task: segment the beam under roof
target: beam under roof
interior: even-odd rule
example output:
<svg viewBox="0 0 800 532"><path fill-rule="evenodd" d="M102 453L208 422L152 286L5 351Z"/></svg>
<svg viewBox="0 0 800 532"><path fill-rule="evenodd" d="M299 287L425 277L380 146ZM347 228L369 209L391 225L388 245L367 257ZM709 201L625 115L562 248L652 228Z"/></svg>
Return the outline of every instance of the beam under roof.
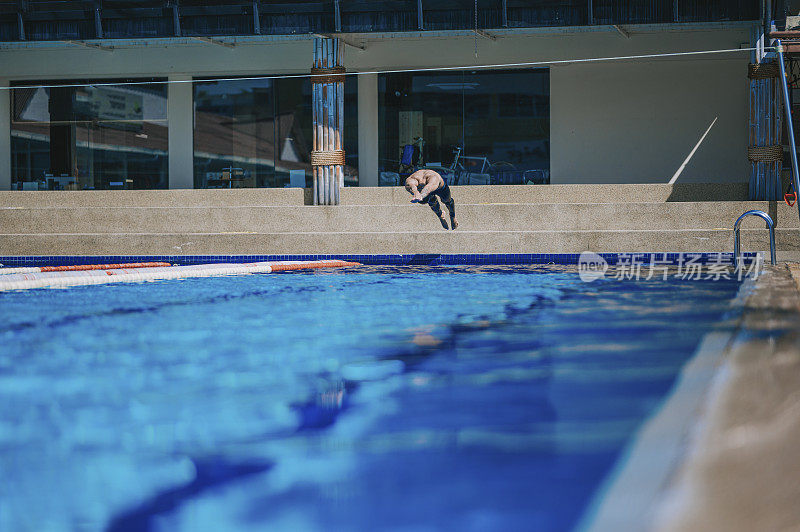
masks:
<svg viewBox="0 0 800 532"><path fill-rule="evenodd" d="M236 44L209 37L201 36L193 36L192 38L205 43L217 45L222 46L228 48L235 48Z"/></svg>
<svg viewBox="0 0 800 532"><path fill-rule="evenodd" d="M111 51L115 50L113 46L108 46L100 44L92 43L87 42L79 40L65 40L61 42L66 43L94 49L106 51Z"/></svg>

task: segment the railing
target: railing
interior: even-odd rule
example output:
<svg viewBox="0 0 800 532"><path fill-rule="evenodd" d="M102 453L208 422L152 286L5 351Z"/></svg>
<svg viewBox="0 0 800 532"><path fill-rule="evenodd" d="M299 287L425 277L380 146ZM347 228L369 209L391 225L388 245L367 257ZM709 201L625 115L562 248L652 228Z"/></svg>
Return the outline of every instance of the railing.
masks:
<svg viewBox="0 0 800 532"><path fill-rule="evenodd" d="M789 137L789 149L791 157L792 167L792 175L794 190L796 197L800 197L800 173L798 170L798 164L795 139L792 116L792 108L787 81L783 52L783 46L779 39L775 41L775 48L779 64L781 85L784 98L784 107L786 115L786 127ZM798 215L800 218L800 201L798 201Z"/></svg>
<svg viewBox="0 0 800 532"><path fill-rule="evenodd" d="M368 0L280 1L224 0L216 3L197 0L139 0L29 0L25 2L0 0L0 40L45 40L129 37L173 37L177 34L210 36L347 32L384 32L474 29L476 22L479 29L524 28L563 26L650 24L732 21L751 21L759 19L759 0L479 0L475 14L475 0Z"/></svg>
<svg viewBox="0 0 800 532"><path fill-rule="evenodd" d="M743 219L748 216L758 216L765 220L769 230L770 242L770 257L772 265L776 265L776 250L774 224L770 216L765 212L758 210L751 210L742 214L736 221L734 227L734 260L737 267L742 267L742 262L740 250L740 225Z"/></svg>

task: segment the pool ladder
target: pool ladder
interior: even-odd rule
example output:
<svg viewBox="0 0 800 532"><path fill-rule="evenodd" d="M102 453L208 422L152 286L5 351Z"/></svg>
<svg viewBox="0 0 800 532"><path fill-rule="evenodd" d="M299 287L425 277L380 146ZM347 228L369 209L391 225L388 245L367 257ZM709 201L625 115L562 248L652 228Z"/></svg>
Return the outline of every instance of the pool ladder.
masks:
<svg viewBox="0 0 800 532"><path fill-rule="evenodd" d="M734 260L737 266L740 264L740 225L743 219L749 216L758 216L765 220L768 230L769 228L770 244L770 257L772 265L776 265L776 250L774 224L772 219L766 212L759 210L751 210L742 214L736 221L734 227Z"/></svg>

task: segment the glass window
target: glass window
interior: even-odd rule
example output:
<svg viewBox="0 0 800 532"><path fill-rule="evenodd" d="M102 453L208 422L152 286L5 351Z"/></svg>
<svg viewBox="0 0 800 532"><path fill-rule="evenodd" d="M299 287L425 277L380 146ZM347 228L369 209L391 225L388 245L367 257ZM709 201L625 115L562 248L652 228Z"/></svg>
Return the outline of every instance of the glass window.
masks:
<svg viewBox="0 0 800 532"><path fill-rule="evenodd" d="M194 93L195 118L194 127L194 164L196 188L227 188L311 186L312 116L311 81L306 77L294 77L285 79L233 80L195 82ZM357 80L349 76L345 84L344 117L344 148L346 152L345 185L358 185L357 128Z"/></svg>
<svg viewBox="0 0 800 532"><path fill-rule="evenodd" d="M277 79L276 117L278 117L276 131L279 149L277 151L276 172L278 177L277 186L283 186L283 182L291 184L291 176L293 172L297 177L294 183L299 183L299 174L303 171L303 186L310 186L312 173L310 162L310 153L312 149L312 133L311 124L312 120L311 85L307 79L300 78Z"/></svg>
<svg viewBox="0 0 800 532"><path fill-rule="evenodd" d="M259 80L210 81L194 84L194 160L195 188L238 188L275 186L275 164L274 143L275 133L273 80Z"/></svg>
<svg viewBox="0 0 800 532"><path fill-rule="evenodd" d="M415 169L426 167L438 170L450 184L549 184L549 73L546 69L524 70L425 73L396 73L381 75L379 82L379 110L380 114L379 163L381 185L398 185Z"/></svg>
<svg viewBox="0 0 800 532"><path fill-rule="evenodd" d="M109 85L105 82L95 81L98 85L83 85L84 81L39 82L40 86L32 88L16 88L12 90L12 119L11 134L12 156L12 189L25 190L146 189L167 188L168 156L166 85L162 83L144 83L140 80L124 80L135 83ZM19 83L26 86L38 83Z"/></svg>

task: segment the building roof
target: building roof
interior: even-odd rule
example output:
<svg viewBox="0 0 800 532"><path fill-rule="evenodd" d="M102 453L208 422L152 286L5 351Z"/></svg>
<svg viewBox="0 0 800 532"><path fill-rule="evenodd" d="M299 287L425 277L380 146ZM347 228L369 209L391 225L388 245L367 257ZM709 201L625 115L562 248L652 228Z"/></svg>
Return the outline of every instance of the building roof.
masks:
<svg viewBox="0 0 800 532"><path fill-rule="evenodd" d="M430 30L473 30L476 25L475 1L471 0L335 0L314 1L213 0L0 0L0 41L34 41L224 36L391 32ZM597 25L685 23L759 20L759 0L627 0L605 1L569 0L480 0L477 11L477 29Z"/></svg>

